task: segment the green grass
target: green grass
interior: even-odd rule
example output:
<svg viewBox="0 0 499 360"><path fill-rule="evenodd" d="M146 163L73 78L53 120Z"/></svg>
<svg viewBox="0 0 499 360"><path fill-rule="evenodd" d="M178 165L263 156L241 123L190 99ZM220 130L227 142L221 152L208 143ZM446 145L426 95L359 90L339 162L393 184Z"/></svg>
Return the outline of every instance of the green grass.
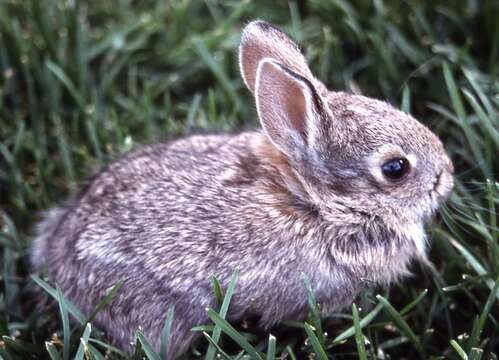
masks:
<svg viewBox="0 0 499 360"><path fill-rule="evenodd" d="M492 0L375 1L313 0L308 2L164 1L111 0L107 1L7 0L0 2L0 198L2 220L0 238L0 355L3 359L34 358L122 359L126 354L106 343L98 330L52 285L29 277L28 249L39 213L78 191L93 172L122 153L138 145L200 130L227 131L256 126L254 105L239 76L235 51L243 24L250 19L262 18L282 26L301 44L314 72L333 89L356 91L387 100L420 119L441 137L457 168L455 193L430 227L432 271L414 267L415 276L389 289L372 289L360 295L351 311L319 317L319 310L311 295L311 315L306 323L286 322L265 334L249 320L243 324L230 324L224 319L233 289L221 289L214 280L214 295L223 309L211 309L208 314L212 322L196 329L205 333L189 357L223 358L350 359L362 358L395 359L496 359L499 352L499 243L497 210L499 206L499 17L499 2ZM58 301L56 308L36 307L31 292L41 285ZM136 358L158 359L143 334L138 332ZM163 352L167 344L172 317L166 308Z"/></svg>

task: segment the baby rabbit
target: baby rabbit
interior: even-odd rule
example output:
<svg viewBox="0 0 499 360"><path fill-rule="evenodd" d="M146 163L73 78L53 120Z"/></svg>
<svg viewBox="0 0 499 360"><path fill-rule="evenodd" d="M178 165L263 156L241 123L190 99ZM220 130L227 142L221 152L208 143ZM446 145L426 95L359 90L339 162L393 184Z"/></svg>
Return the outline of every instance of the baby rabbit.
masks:
<svg viewBox="0 0 499 360"><path fill-rule="evenodd" d="M229 319L236 320L248 315L258 315L262 326L268 327L284 319L303 319L309 310L303 282L303 273L309 277L317 300L325 313L349 306L364 284L386 284L408 273L408 266L413 259L426 261L424 225L453 187L453 166L438 138L415 119L383 102L357 95L330 91L312 75L300 50L287 35L266 22L254 20L244 28L239 51L240 68L245 84L254 96L258 115L263 130L230 135L191 136L176 141L148 146L126 155L103 170L78 197L59 209L53 210L41 224L32 254L35 269L46 268L50 278L60 286L66 296L88 314L116 282L124 279L124 285L108 307L101 311L95 321L115 345L129 348L139 325L157 349L169 304L176 304L168 357L173 358L185 352L196 335L190 330L193 326L209 323L205 308L216 306L210 280L215 275L226 288L234 271L239 268L239 279L230 307Z"/></svg>

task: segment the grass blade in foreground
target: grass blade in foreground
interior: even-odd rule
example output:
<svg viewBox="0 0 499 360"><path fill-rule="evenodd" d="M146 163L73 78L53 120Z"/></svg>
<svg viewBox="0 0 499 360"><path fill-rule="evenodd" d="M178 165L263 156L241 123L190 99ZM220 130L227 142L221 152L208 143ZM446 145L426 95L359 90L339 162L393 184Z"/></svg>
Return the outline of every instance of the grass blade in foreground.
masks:
<svg viewBox="0 0 499 360"><path fill-rule="evenodd" d="M355 332L355 340L357 348L358 354L360 360L366 360L366 352L365 345L364 336L361 329L359 319L359 315L358 310L355 303L352 306L352 312L354 324Z"/></svg>
<svg viewBox="0 0 499 360"><path fill-rule="evenodd" d="M455 340L451 340L450 343L453 348L454 348L457 353L461 358L463 360L468 360L468 357L466 353L462 348Z"/></svg>
<svg viewBox="0 0 499 360"><path fill-rule="evenodd" d="M45 341L45 346L49 355L51 359L52 360L61 360L60 354L59 353L53 343L47 341L46 343Z"/></svg>
<svg viewBox="0 0 499 360"><path fill-rule="evenodd" d="M425 297L428 292L428 289L425 289L412 301L401 310L400 313L401 315L405 315L411 310Z"/></svg>
<svg viewBox="0 0 499 360"><path fill-rule="evenodd" d="M226 317L232 296L234 292L237 282L238 277L238 273L236 270L232 276L232 277L230 282L225 296L221 306L219 314L222 319ZM216 325L213 331L212 339L217 345L220 338L221 330L220 326ZM215 348L210 344L209 348L206 355L206 360L213 360L215 355ZM218 281L215 281L214 284L218 283ZM217 289L215 286L215 292Z"/></svg>
<svg viewBox="0 0 499 360"><path fill-rule="evenodd" d="M385 298L380 295L375 296L380 302L382 304L385 311L392 319L395 323L401 332L411 341L422 358L424 359L426 358L425 354L418 337L414 333L410 327L400 314Z"/></svg>
<svg viewBox="0 0 499 360"><path fill-rule="evenodd" d="M322 328L321 316L320 315L320 309L315 297L312 286L309 277L305 274L302 275L306 291L307 291L307 295L309 306L311 310L311 318L313 322L313 326L315 327L316 331L317 337L322 347L325 346L325 337L324 332Z"/></svg>
<svg viewBox="0 0 499 360"><path fill-rule="evenodd" d="M146 338L142 331L139 330L137 333L137 337L142 347L142 349L145 354L149 360L161 360L161 359L158 354L154 351L151 345L147 339Z"/></svg>
<svg viewBox="0 0 499 360"><path fill-rule="evenodd" d="M124 282L123 280L119 280L119 281L115 283L109 292L99 303L95 308L92 313L89 317L88 322L92 322L95 317L102 309L106 307L109 302L113 299L121 288L123 286Z"/></svg>
<svg viewBox="0 0 499 360"><path fill-rule="evenodd" d="M482 312L478 320L474 325L469 339L466 345L467 350L469 351L473 348L477 347L479 344L481 334L485 325L486 320L490 312L495 300L495 296L497 293L499 286L499 278L497 278L494 286L490 293Z"/></svg>
<svg viewBox="0 0 499 360"><path fill-rule="evenodd" d="M470 354L469 359L472 360L481 360L481 359L483 355L483 350L479 348L472 348Z"/></svg>
<svg viewBox="0 0 499 360"><path fill-rule="evenodd" d="M276 339L271 333L269 336L267 351L266 360L273 360L275 359L276 347Z"/></svg>
<svg viewBox="0 0 499 360"><path fill-rule="evenodd" d="M210 344L213 345L218 353L218 355L227 360L232 360L232 358L222 350L218 344L214 342L212 338L210 337L208 333L204 332L203 333L203 334Z"/></svg>
<svg viewBox="0 0 499 360"><path fill-rule="evenodd" d="M166 357L166 355L168 350L168 346L171 334L171 329L173 321L174 314L174 310L175 306L173 304L168 307L167 317L162 331L161 338L160 352L159 353L161 359L167 358Z"/></svg>
<svg viewBox="0 0 499 360"><path fill-rule="evenodd" d="M89 341L90 342L98 345L103 347L104 348L108 351L116 354L123 358L128 358L128 355L123 351L113 346L101 341L96 339L90 338Z"/></svg>
<svg viewBox="0 0 499 360"><path fill-rule="evenodd" d="M34 281L48 293L56 300L57 300L57 290L55 289L46 282L39 277L35 275L31 275L32 280ZM82 325L86 323L86 319L82 312L76 307L73 303L66 299L66 303L67 309L79 322Z"/></svg>
<svg viewBox="0 0 499 360"><path fill-rule="evenodd" d="M57 299L61 316L63 328L63 360L69 360L70 342L70 335L71 337L70 329L68 311L64 296L59 288L57 288Z"/></svg>
<svg viewBox="0 0 499 360"><path fill-rule="evenodd" d="M469 251L459 242L446 233L440 232L445 235L453 246L458 250L471 266L477 273L478 275L482 276L486 276L487 272L483 266L470 251ZM494 287L494 281L490 279L486 279L485 281L488 287L492 290ZM499 301L499 293L497 290L495 296Z"/></svg>
<svg viewBox="0 0 499 360"><path fill-rule="evenodd" d="M77 352L75 356L75 360L84 360L84 356L88 351L88 342L91 332L91 325L92 324L88 323L85 328L85 330L80 340L80 344Z"/></svg>
<svg viewBox="0 0 499 360"><path fill-rule="evenodd" d="M215 298L218 306L222 306L221 305L223 301L223 294L220 283L216 277L212 277L212 286L214 293Z"/></svg>
<svg viewBox="0 0 499 360"><path fill-rule="evenodd" d="M305 323L304 328L307 334L313 349L319 360L327 360L328 358L326 353L324 349L318 339L311 325L307 323Z"/></svg>
<svg viewBox="0 0 499 360"><path fill-rule="evenodd" d="M382 304L378 304L375 308L368 313L365 317L360 320L359 324L361 329L371 323L371 322L379 313L382 310L383 306ZM337 344L354 335L355 333L355 328L356 327L352 326L343 332L339 335L333 340L333 344Z"/></svg>
<svg viewBox="0 0 499 360"><path fill-rule="evenodd" d="M109 355L107 355L108 357L104 357L100 352L100 351L90 344L88 344L89 353L91 354L90 359L97 360L106 360L109 358Z"/></svg>
<svg viewBox="0 0 499 360"><path fill-rule="evenodd" d="M220 317L218 313L211 309L208 310L208 315L213 322L221 328L223 332L231 338L243 349L254 359L259 360L263 360L261 356L251 344L240 334L224 319Z"/></svg>

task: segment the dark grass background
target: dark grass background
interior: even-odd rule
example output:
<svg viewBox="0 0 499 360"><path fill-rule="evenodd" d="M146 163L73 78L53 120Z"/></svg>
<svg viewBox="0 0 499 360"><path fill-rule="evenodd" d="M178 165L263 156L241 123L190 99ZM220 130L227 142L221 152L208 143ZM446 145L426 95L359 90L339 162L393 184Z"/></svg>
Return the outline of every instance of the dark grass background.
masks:
<svg viewBox="0 0 499 360"><path fill-rule="evenodd" d="M30 291L40 287L29 277L28 250L39 213L77 192L93 172L122 153L139 145L197 131L231 131L257 126L253 101L240 79L235 51L244 22L260 17L285 29L301 46L315 74L332 89L354 91L389 101L414 115L440 135L457 168L455 193L429 228L435 270L414 268L415 277L388 289L376 289L362 294L353 310L318 318L316 306L312 306L308 323L286 323L272 330L272 337L255 327L251 319L232 328L222 319L225 306L210 313L213 323L205 325L206 335L185 358L214 358L216 341L220 358L353 359L357 358L400 359L496 359L499 347L499 291L498 196L499 146L499 0L368 1L316 0L305 2L200 1L64 0L1 0L0 5L0 183L1 226L0 239L0 357L4 359L59 358L99 359L125 357L121 352L108 346L96 327L86 326L86 318L68 322L76 312L62 295L39 280L58 301L56 307L38 306ZM139 331L136 358L158 358ZM229 301L232 289L221 289Z"/></svg>

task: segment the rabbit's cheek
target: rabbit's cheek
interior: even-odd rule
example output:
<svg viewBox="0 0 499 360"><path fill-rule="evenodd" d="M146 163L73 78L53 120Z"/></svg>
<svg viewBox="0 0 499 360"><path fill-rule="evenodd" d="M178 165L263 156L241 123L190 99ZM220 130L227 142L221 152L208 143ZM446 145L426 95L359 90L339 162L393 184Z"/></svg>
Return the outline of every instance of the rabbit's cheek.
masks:
<svg viewBox="0 0 499 360"><path fill-rule="evenodd" d="M407 225L403 232L403 236L411 243L415 246L417 253L422 255L426 253L427 242L425 233L422 224L414 223Z"/></svg>

